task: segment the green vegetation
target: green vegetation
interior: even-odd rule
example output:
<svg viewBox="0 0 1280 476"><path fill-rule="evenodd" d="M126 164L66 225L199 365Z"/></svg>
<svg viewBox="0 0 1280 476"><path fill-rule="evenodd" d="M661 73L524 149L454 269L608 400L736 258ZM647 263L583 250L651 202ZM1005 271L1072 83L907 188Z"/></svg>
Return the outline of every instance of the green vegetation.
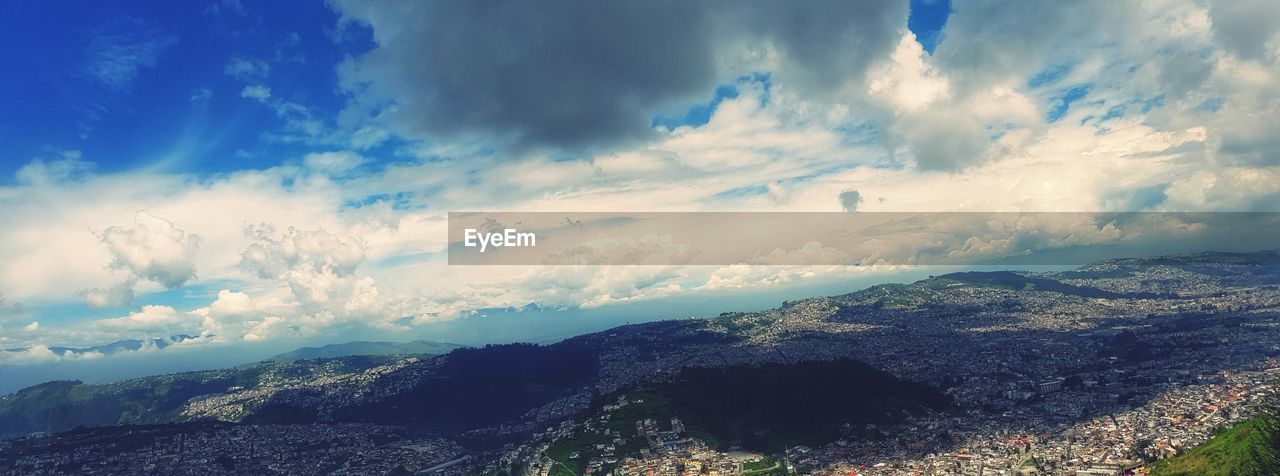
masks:
<svg viewBox="0 0 1280 476"><path fill-rule="evenodd" d="M789 474L785 464L780 460L768 456L756 461L742 463L741 472L742 476L785 476Z"/></svg>
<svg viewBox="0 0 1280 476"><path fill-rule="evenodd" d="M587 457L592 453L596 444L605 444L608 440L598 433L580 432L571 437L559 439L547 449L546 454L549 458L556 462L550 470L550 475L578 475L584 473Z"/></svg>
<svg viewBox="0 0 1280 476"><path fill-rule="evenodd" d="M1203 444L1181 455L1158 463L1150 474L1154 476L1178 476L1187 475L1212 476L1216 475L1247 476L1280 475L1280 412L1274 410L1220 431Z"/></svg>

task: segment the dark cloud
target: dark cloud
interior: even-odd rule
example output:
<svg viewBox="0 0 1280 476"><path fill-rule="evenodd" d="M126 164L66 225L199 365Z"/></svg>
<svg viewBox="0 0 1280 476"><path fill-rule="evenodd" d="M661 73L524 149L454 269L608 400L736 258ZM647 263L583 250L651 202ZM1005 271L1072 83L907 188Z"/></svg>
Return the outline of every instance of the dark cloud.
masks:
<svg viewBox="0 0 1280 476"><path fill-rule="evenodd" d="M861 78L866 64L890 51L906 21L906 3L874 0L789 3L650 1L601 2L588 0L553 2L370 2L339 0L334 4L345 20L370 25L378 46L342 67L343 85L358 97L348 117L378 116L407 136L434 139L483 137L521 146L547 146L568 151L611 146L651 134L651 116L658 110L705 99L719 82L751 72L751 52L778 51L786 78L800 88L830 88L851 78Z"/></svg>
<svg viewBox="0 0 1280 476"><path fill-rule="evenodd" d="M766 44L778 49L781 54L781 65L777 75L812 94L821 94L862 77L871 62L884 57L894 48L907 24L908 2L873 0L726 3L711 8L725 12L728 18L722 25L728 28L720 32L732 42L725 49L731 50L738 44L753 46Z"/></svg>
<svg viewBox="0 0 1280 476"><path fill-rule="evenodd" d="M840 193L839 198L843 211L850 212L856 211L858 206L863 200L861 193L855 190L848 190Z"/></svg>
<svg viewBox="0 0 1280 476"><path fill-rule="evenodd" d="M935 170L954 171L981 164L988 160L987 147L991 143L990 134L977 119L959 110L943 110L921 117L904 127L903 135L912 151L917 167L923 170Z"/></svg>
<svg viewBox="0 0 1280 476"><path fill-rule="evenodd" d="M1214 36L1226 48L1241 57L1251 59L1264 58L1267 54L1267 44L1280 30L1280 13L1274 0L1239 0L1231 2L1209 2L1209 8Z"/></svg>

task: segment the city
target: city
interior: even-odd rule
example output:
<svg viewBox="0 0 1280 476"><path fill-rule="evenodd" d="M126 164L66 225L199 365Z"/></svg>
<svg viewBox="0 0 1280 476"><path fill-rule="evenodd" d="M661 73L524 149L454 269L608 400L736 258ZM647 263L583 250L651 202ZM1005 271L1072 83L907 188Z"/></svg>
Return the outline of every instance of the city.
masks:
<svg viewBox="0 0 1280 476"><path fill-rule="evenodd" d="M61 1L11 0L0 17L0 297L0 475L887 476L1280 476L1280 0L347 0Z"/></svg>
<svg viewBox="0 0 1280 476"><path fill-rule="evenodd" d="M324 450L327 459L300 458L328 468L339 468L361 455L379 454L381 468L415 471L457 461L438 471L496 474L1064 474L1117 474L1140 470L1196 447L1219 429L1244 420L1274 403L1280 374L1280 284L1273 252L1245 255L1268 264L1235 264L1240 256L1207 254L1176 257L1178 263L1155 264L1138 260L1105 261L1071 271L1036 273L989 272L940 275L908 285L883 285L845 295L799 300L768 311L626 326L564 341L594 349L599 371L585 386L571 386L510 422L449 430L428 426L415 438L406 427L355 423L345 409L391 401L449 368L451 356L403 359L361 370L295 378L264 378L258 385L189 399L174 422L244 422L194 431L177 427L137 432L169 433L126 453L81 443L96 430L5 440L0 448L2 468L16 473L82 466L153 468L173 460L225 463L230 471L252 468L283 473L309 471L281 465L300 440L309 448L350 447L352 453ZM818 444L790 444L775 452L725 447L711 433L681 422L698 415L666 414L675 406L654 406L646 382L678 382L688 368L781 365L852 358L900 378L942 390L951 405L904 413L887 422L840 429L846 436ZM286 409L309 409L311 425L254 423ZM816 381L786 392L822 392L826 384ZM187 440L216 442L189 446Z"/></svg>

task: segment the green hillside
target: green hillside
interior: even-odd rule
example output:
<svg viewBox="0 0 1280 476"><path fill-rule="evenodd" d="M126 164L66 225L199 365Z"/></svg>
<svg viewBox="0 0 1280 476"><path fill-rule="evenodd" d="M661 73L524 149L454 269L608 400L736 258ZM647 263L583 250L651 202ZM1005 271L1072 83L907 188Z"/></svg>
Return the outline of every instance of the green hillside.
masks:
<svg viewBox="0 0 1280 476"><path fill-rule="evenodd" d="M1280 413L1272 411L1221 431L1203 444L1186 453L1158 464L1150 474L1154 476L1190 475L1207 476L1219 475L1244 476L1280 475Z"/></svg>

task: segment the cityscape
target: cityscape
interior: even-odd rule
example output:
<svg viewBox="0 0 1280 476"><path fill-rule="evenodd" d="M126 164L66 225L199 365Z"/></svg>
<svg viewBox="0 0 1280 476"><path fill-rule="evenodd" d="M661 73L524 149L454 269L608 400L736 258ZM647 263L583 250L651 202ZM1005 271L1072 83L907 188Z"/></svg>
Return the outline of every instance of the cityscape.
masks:
<svg viewBox="0 0 1280 476"><path fill-rule="evenodd" d="M368 363L362 371L318 359L304 373L278 368L252 386L189 398L167 422L38 434L0 441L0 469L15 474L146 472L192 474L203 473L624 474L1108 474L1143 473L1204 444L1215 432L1255 417L1274 405L1280 377L1280 256L1272 251L1249 254L1200 254L1157 259L1112 259L1065 272L965 272L940 275L906 285L882 285L844 295L802 299L771 310L625 326L562 341L587 349L596 369L591 378L529 401L514 418L497 424L404 426L371 414L349 410L387 404L448 372L448 361L466 355L418 356ZM880 377L919 382L944 394L947 404L897 409L879 419L826 422L837 432L828 442L762 440L731 445L700 415L681 410L668 388L645 385L669 381L676 389L693 386L688 369L763 368L815 361L860 361L893 376L870 376L836 401L852 404L875 395ZM841 382L806 381L807 385L780 390L796 394L835 392ZM0 408L13 413L15 396L0 398ZM75 403L50 397L50 410ZM781 403L772 412L797 412Z"/></svg>

